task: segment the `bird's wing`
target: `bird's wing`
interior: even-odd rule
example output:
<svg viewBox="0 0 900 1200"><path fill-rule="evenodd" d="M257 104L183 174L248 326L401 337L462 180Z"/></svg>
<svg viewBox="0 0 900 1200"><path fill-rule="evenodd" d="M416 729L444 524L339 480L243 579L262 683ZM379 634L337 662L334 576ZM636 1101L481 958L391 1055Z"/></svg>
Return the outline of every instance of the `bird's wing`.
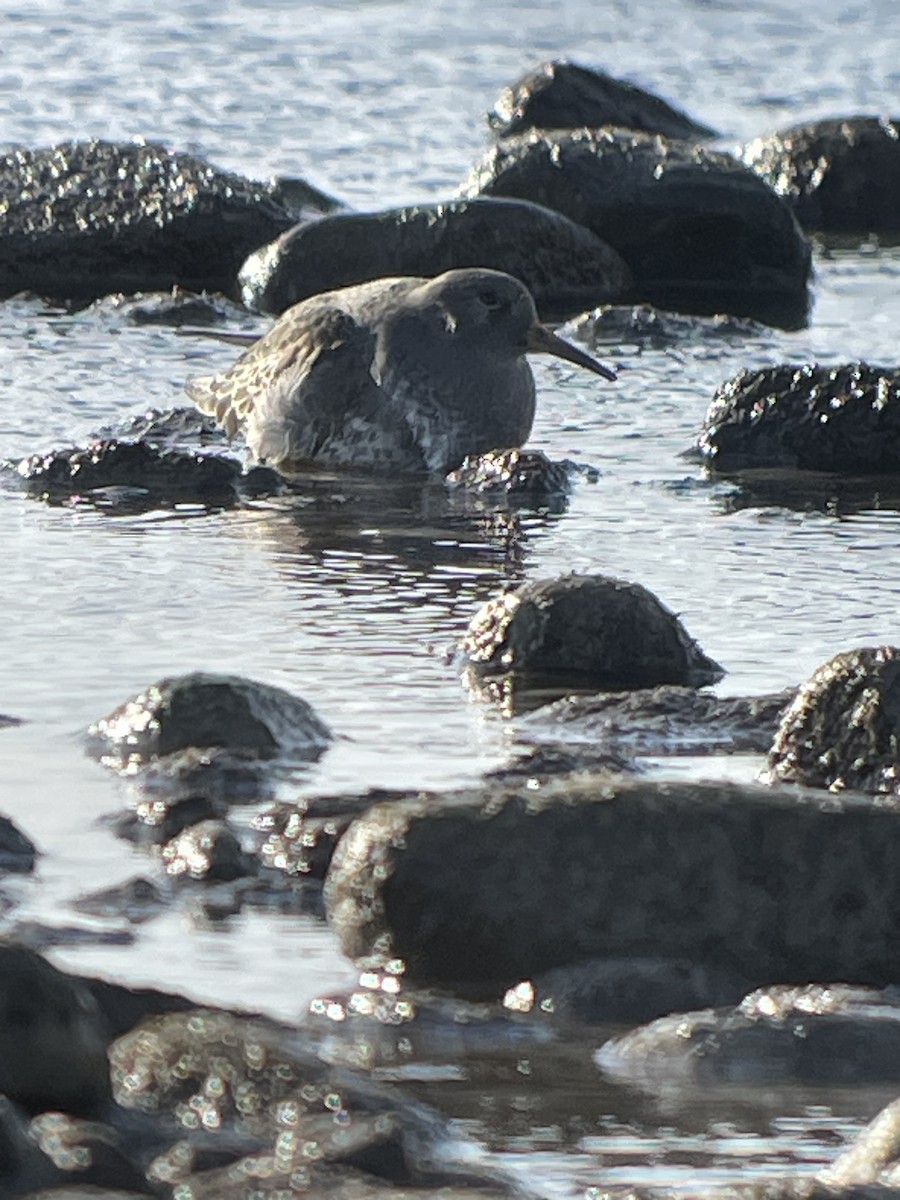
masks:
<svg viewBox="0 0 900 1200"><path fill-rule="evenodd" d="M243 428L249 432L265 423L282 424L293 406L298 420L318 421L340 419L340 413L334 411L355 381L357 390L365 391L374 386L369 370L374 352L374 340L369 331L341 309L329 304L318 305L305 303L288 311L263 338L256 341L227 371L214 376L194 378L186 383L186 392L201 411L211 414L231 437Z"/></svg>

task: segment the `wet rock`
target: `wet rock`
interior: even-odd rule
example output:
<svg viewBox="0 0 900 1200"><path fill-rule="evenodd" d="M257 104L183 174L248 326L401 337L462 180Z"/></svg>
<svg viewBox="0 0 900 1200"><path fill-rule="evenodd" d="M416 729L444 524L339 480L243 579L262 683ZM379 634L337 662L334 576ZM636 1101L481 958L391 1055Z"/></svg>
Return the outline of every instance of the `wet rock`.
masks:
<svg viewBox="0 0 900 1200"><path fill-rule="evenodd" d="M680 312L698 314L730 313L788 329L800 328L808 322L810 249L787 203L751 170L727 154L700 149L690 143L613 129L531 133L511 137L487 152L463 186L463 196L503 196L532 201L558 211L587 228L618 251L634 273L633 299Z"/></svg>
<svg viewBox="0 0 900 1200"><path fill-rule="evenodd" d="M325 1061L363 1071L387 1067L402 1068L415 1063L442 1064L465 1076L467 1062L488 1055L499 1058L523 1052L524 1048L552 1040L554 1031L541 1013L536 1020L497 1003L472 1003L452 995L406 987L402 978L389 972L365 971L356 987L349 991L319 996L311 1001L301 1026Z"/></svg>
<svg viewBox="0 0 900 1200"><path fill-rule="evenodd" d="M0 714L0 729L15 727L20 725L24 722L19 718L6 714Z"/></svg>
<svg viewBox="0 0 900 1200"><path fill-rule="evenodd" d="M673 1011L683 1012L702 1004L737 1003L747 992L746 980L739 970L716 968L665 958L629 958L597 960L544 972L511 988L504 998L504 1005L515 1012L541 1012L552 1016L555 1021L583 1024L633 1024L639 1021L650 1021Z"/></svg>
<svg viewBox="0 0 900 1200"><path fill-rule="evenodd" d="M900 1083L900 991L818 984L801 987L772 986L749 994L736 1008L710 1009L669 1015L606 1043L594 1058L608 1076L656 1091L662 1086L759 1085L789 1084L836 1087L878 1083Z"/></svg>
<svg viewBox="0 0 900 1200"><path fill-rule="evenodd" d="M551 460L543 452L511 448L466 457L460 467L446 475L445 484L451 492L469 501L499 502L564 511L571 488L575 465L566 461L559 462Z"/></svg>
<svg viewBox="0 0 900 1200"><path fill-rule="evenodd" d="M118 837L140 844L164 845L186 829L202 821L219 819L226 815L228 806L204 793L200 793L170 798L153 794L140 798L134 808L104 817L104 824L108 825Z"/></svg>
<svg viewBox="0 0 900 1200"><path fill-rule="evenodd" d="M519 731L525 740L557 739L576 753L579 741L595 752L601 748L643 755L738 753L767 753L782 716L795 696L795 690L749 697L723 697L691 688L668 685L621 694L607 694L567 697L523 720Z"/></svg>
<svg viewBox="0 0 900 1200"><path fill-rule="evenodd" d="M337 842L352 820L383 800L410 798L415 792L378 789L371 789L361 795L342 795L330 797L310 797L297 804L279 804L254 818L252 826L264 836L257 854L264 867L291 877L324 879Z"/></svg>
<svg viewBox="0 0 900 1200"><path fill-rule="evenodd" d="M245 315L242 309L222 296L188 291L176 285L170 291L129 295L118 293L103 297L91 304L85 312L85 317L107 317L111 323L144 326L164 326L178 328L185 326L210 327L234 322Z"/></svg>
<svg viewBox="0 0 900 1200"><path fill-rule="evenodd" d="M214 446L228 446L227 436L213 418L201 413L194 406L160 410L152 408L126 418L98 432L97 440L119 440L144 443L160 449L183 449L192 450Z"/></svg>
<svg viewBox="0 0 900 1200"><path fill-rule="evenodd" d="M767 332L766 327L755 321L725 313L708 316L695 316L658 310L648 304L630 306L614 305L600 306L569 321L560 332L570 338L582 341L593 347L600 345L608 346L612 342L645 342L655 346L667 346L673 343L763 337Z"/></svg>
<svg viewBox="0 0 900 1200"><path fill-rule="evenodd" d="M433 1144L443 1125L434 1113L362 1078L327 1066L306 1044L301 1034L273 1022L200 1009L189 1014L170 1014L150 1019L115 1043L109 1052L114 1096L124 1108L166 1117L183 1137L201 1129L225 1138L253 1138L248 1150L277 1152L289 1171L315 1161L339 1161L397 1181L409 1180L426 1169Z"/></svg>
<svg viewBox="0 0 900 1200"><path fill-rule="evenodd" d="M696 447L701 458L716 471L728 472L751 468L782 468L836 472L846 474L900 472L900 370L857 363L834 367L814 365L785 365L740 373L718 390L707 413Z"/></svg>
<svg viewBox="0 0 900 1200"><path fill-rule="evenodd" d="M714 130L695 121L653 94L598 70L586 68L564 60L545 62L501 92L493 110L485 118L497 137L506 137L533 128L560 130L612 126L661 134L669 138L700 140L717 136Z"/></svg>
<svg viewBox="0 0 900 1200"><path fill-rule="evenodd" d="M814 671L785 712L769 754L767 778L770 782L790 782L828 788L836 792L849 788L877 794L900 797L900 649L884 645L840 653Z"/></svg>
<svg viewBox="0 0 900 1200"><path fill-rule="evenodd" d="M113 292L165 291L177 284L190 291L230 291L245 257L304 217L287 191L220 170L194 155L172 151L156 143L69 142L41 150L18 149L0 158L0 195L4 216L3 238L0 242L0 298L26 290L55 298L88 301Z"/></svg>
<svg viewBox="0 0 900 1200"><path fill-rule="evenodd" d="M194 502L204 505L234 504L238 497L237 488L242 475L242 465L235 459L221 455L158 448L147 442L131 442L109 439L93 442L84 448L68 448L28 457L17 464L16 473L30 494L53 503L63 503L78 499L87 499L111 507L156 505Z"/></svg>
<svg viewBox="0 0 900 1200"><path fill-rule="evenodd" d="M621 298L631 291L631 274L621 256L594 234L555 211L519 200L477 198L366 214L342 213L293 228L249 258L240 271L241 296L246 306L261 312L277 314L310 295L387 276L435 276L451 269L475 266L494 268L516 276L530 289L541 317L559 319L596 304Z"/></svg>
<svg viewBox="0 0 900 1200"><path fill-rule="evenodd" d="M38 853L33 843L16 825L10 818L0 815L0 871L14 873L31 873Z"/></svg>
<svg viewBox="0 0 900 1200"><path fill-rule="evenodd" d="M168 876L177 879L205 880L226 882L255 874L255 865L251 856L245 853L236 835L224 822L217 820L206 820L186 829L163 848L162 861Z"/></svg>
<svg viewBox="0 0 900 1200"><path fill-rule="evenodd" d="M741 150L742 160L790 203L802 228L817 232L861 236L871 233L898 233L900 224L900 121L868 115L829 119L794 126L751 142Z"/></svg>
<svg viewBox="0 0 900 1200"><path fill-rule="evenodd" d="M87 751L109 767L124 771L187 748L218 748L263 759L286 758L299 762L315 761L331 742L332 733L306 702L279 688L231 675L198 672L161 679L90 727L87 736Z"/></svg>
<svg viewBox="0 0 900 1200"><path fill-rule="evenodd" d="M495 785L380 804L353 822L338 844L324 888L328 914L347 956L367 966L397 961L413 982L476 987L489 996L543 971L592 959L639 957L675 959L717 970L740 968L750 987L830 978L881 986L900 981L896 949L900 929L900 826L893 808L852 793L822 804L822 792L717 783L651 782L580 774L536 787Z"/></svg>
<svg viewBox="0 0 900 1200"><path fill-rule="evenodd" d="M72 1182L82 1187L111 1188L140 1193L149 1191L144 1173L132 1158L128 1139L107 1125L74 1118L64 1113L48 1112L33 1118L29 1131L41 1152L58 1173L57 1184Z"/></svg>
<svg viewBox="0 0 900 1200"><path fill-rule="evenodd" d="M77 911L101 918L123 919L132 924L140 924L164 912L169 900L155 882L143 876L138 876L113 887L103 889L77 897L71 902L71 906Z"/></svg>
<svg viewBox="0 0 900 1200"><path fill-rule="evenodd" d="M54 1108L89 1116L107 1101L110 1091L106 1053L109 1036L105 1017L90 989L76 977L65 975L29 949L0 941L0 1092L32 1113Z"/></svg>
<svg viewBox="0 0 900 1200"><path fill-rule="evenodd" d="M482 677L495 686L498 680L514 679L524 708L533 698L542 703L576 690L641 688L669 682L695 687L718 681L725 671L703 653L678 620L653 594L641 586L604 576L572 575L525 585L488 602L475 614L459 647L467 665L467 682L477 690Z"/></svg>

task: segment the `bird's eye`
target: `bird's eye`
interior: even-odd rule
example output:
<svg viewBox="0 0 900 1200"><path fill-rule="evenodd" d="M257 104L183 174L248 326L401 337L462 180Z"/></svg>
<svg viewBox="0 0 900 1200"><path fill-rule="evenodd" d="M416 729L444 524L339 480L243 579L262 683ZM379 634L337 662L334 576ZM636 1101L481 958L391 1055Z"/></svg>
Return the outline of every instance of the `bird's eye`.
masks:
<svg viewBox="0 0 900 1200"><path fill-rule="evenodd" d="M504 302L500 295L493 289L485 289L479 292L479 299L485 308L490 311L494 311L503 307Z"/></svg>

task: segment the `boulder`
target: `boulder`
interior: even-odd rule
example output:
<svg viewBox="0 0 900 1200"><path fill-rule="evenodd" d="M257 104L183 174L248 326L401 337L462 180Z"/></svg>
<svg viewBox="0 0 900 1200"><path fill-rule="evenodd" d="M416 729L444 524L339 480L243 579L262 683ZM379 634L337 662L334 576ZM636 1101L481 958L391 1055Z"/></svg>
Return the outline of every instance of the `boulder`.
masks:
<svg viewBox="0 0 900 1200"><path fill-rule="evenodd" d="M838 793L848 788L900 798L900 648L882 645L840 653L814 671L784 712L769 754L766 778L771 782L787 782L827 788Z"/></svg>
<svg viewBox="0 0 900 1200"><path fill-rule="evenodd" d="M900 229L900 121L871 115L821 120L799 125L757 139L742 148L740 154L744 162L789 202L804 230L861 237L873 233L897 233Z"/></svg>
<svg viewBox="0 0 900 1200"><path fill-rule="evenodd" d="M726 472L755 468L783 468L858 474L900 472L900 369L875 367L857 363L842 366L784 365L743 372L717 390L707 413L695 448L705 463L716 470Z"/></svg>
<svg viewBox="0 0 900 1200"><path fill-rule="evenodd" d="M190 291L231 291L246 256L304 218L297 191L283 184L255 182L217 168L195 155L174 151L157 143L69 142L41 150L18 149L0 157L0 191L4 220L0 243L0 299L28 290L56 299L86 302L114 292L165 291L177 284ZM318 204L333 208L337 204L323 196Z"/></svg>
<svg viewBox="0 0 900 1200"><path fill-rule="evenodd" d="M486 681L488 693L496 691L496 681L512 680L527 705L529 692L543 703L569 692L643 688L668 683L697 687L718 681L725 671L702 652L678 619L645 587L606 576L574 574L524 585L488 601L472 619L459 647L467 666L467 683L478 691L480 681Z"/></svg>
<svg viewBox="0 0 900 1200"><path fill-rule="evenodd" d="M855 793L822 802L821 791L719 783L660 782L578 774L537 786L489 786L376 805L350 825L338 845L325 884L326 909L346 955L365 966L389 963L413 982L456 987L495 997L520 980L557 967L593 959L633 957L676 960L714 971L740 969L749 987L834 979L879 986L900 982L900 822L894 809Z"/></svg>
<svg viewBox="0 0 900 1200"><path fill-rule="evenodd" d="M432 277L454 268L484 266L515 275L530 289L542 319L561 319L600 303L621 299L631 292L631 273L620 255L591 232L556 212L525 201L480 198L409 207L367 214L341 213L296 226L250 256L240 270L241 297L248 308L277 315L307 296L383 277L411 275Z"/></svg>
<svg viewBox="0 0 900 1200"><path fill-rule="evenodd" d="M462 187L463 196L498 196L528 200L556 210L591 231L618 251L635 277L632 299L691 314L731 313L792 330L807 324L809 303L810 248L788 204L753 171L728 154L701 149L686 141L667 141L659 136L610 129L530 132L506 139L487 152Z"/></svg>
<svg viewBox="0 0 900 1200"><path fill-rule="evenodd" d="M314 761L324 752L333 735L307 702L280 688L232 675L197 672L179 676L167 677L155 683L91 726L87 735L87 751L109 767L132 772L154 758L164 757L189 747L223 749L235 755L261 759L288 758L298 762Z"/></svg>
<svg viewBox="0 0 900 1200"><path fill-rule="evenodd" d="M695 121L654 94L598 70L588 68L563 60L544 62L501 91L493 109L486 117L489 126L498 137L507 137L532 128L555 129L595 128L612 126L661 134L669 138L700 140L717 136L716 131Z"/></svg>

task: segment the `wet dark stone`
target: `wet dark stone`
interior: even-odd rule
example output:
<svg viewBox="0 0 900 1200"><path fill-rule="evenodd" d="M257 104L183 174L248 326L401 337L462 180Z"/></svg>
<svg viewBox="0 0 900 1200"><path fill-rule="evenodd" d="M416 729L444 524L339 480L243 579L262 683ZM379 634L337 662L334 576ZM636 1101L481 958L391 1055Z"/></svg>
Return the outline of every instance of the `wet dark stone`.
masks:
<svg viewBox="0 0 900 1200"><path fill-rule="evenodd" d="M860 363L831 367L815 365L785 365L740 373L718 390L707 413L696 447L703 460L717 471L728 472L751 468L786 468L847 474L900 472L900 369L875 367Z"/></svg>
<svg viewBox="0 0 900 1200"><path fill-rule="evenodd" d="M466 457L460 466L446 476L445 483L453 495L467 501L497 503L561 512L566 509L576 466L568 461L552 461L543 452L509 448Z"/></svg>
<svg viewBox="0 0 900 1200"><path fill-rule="evenodd" d="M127 1138L108 1125L76 1118L64 1113L47 1112L33 1118L29 1131L41 1152L57 1171L59 1184L70 1182L83 1187L110 1188L139 1193L149 1193L146 1177L132 1156L133 1149ZM99 1193L98 1200L102 1200L103 1193Z"/></svg>
<svg viewBox="0 0 900 1200"><path fill-rule="evenodd" d="M206 820L187 828L163 847L162 861L167 874L173 878L227 882L254 874L256 866L252 857L245 853L236 834L221 820Z"/></svg>
<svg viewBox="0 0 900 1200"><path fill-rule="evenodd" d="M591 230L620 253L634 275L633 299L685 313L701 314L730 313L792 330L807 324L809 303L810 249L787 203L751 170L727 154L701 149L687 142L613 129L570 132L532 132L511 137L489 150L462 187L463 196L503 196L532 201L558 211Z"/></svg>
<svg viewBox="0 0 900 1200"><path fill-rule="evenodd" d="M698 316L662 311L645 304L632 306L611 305L601 306L568 322L564 331L567 336L584 342L593 347L600 345L608 346L611 342L646 342L652 345L667 346L674 343L763 337L767 331L766 327L750 319L722 313L711 316Z"/></svg>
<svg viewBox="0 0 900 1200"><path fill-rule="evenodd" d="M138 876L128 880L124 883L76 897L71 903L72 909L95 917L123 919L132 924L140 924L155 917L165 910L168 904L168 898L154 881L142 876Z"/></svg>
<svg viewBox="0 0 900 1200"><path fill-rule="evenodd" d="M90 1116L108 1100L110 1093L106 1052L110 1038L106 1017L86 982L57 970L37 954L21 946L0 941L0 1092L32 1113L54 1109Z"/></svg>
<svg viewBox="0 0 900 1200"><path fill-rule="evenodd" d="M615 78L602 71L586 68L564 60L545 62L502 90L493 110L485 118L497 137L506 137L533 128L560 130L612 126L661 134L669 138L700 140L717 136L716 131L695 121L660 98L636 86Z"/></svg>
<svg viewBox="0 0 900 1200"><path fill-rule="evenodd" d="M117 836L136 843L162 845L176 837L184 830L202 821L221 818L226 814L228 806L217 799L201 793L170 798L154 794L141 798L133 809L111 815L104 820Z"/></svg>
<svg viewBox="0 0 900 1200"><path fill-rule="evenodd" d="M67 448L23 459L15 468L28 493L55 503L67 502L78 498L105 501L112 507L164 503L234 504L237 499L237 487L242 475L241 464L235 459L220 455L159 448L147 442L129 442L110 439L91 443L85 448Z"/></svg>
<svg viewBox="0 0 900 1200"><path fill-rule="evenodd" d="M828 119L795 126L755 140L741 150L742 160L790 203L802 228L816 232L861 236L871 233L900 233L900 121L868 115L844 118Z"/></svg>
<svg viewBox="0 0 900 1200"><path fill-rule="evenodd" d="M521 724L520 731L525 740L552 738L565 745L569 739L571 754L576 755L581 741L595 754L599 748L643 755L659 755L731 753L766 753L771 747L780 719L796 694L795 689L752 697L723 697L691 688L668 685L630 692L568 697L540 710Z"/></svg>
<svg viewBox="0 0 900 1200"><path fill-rule="evenodd" d="M119 439L129 442L139 442L163 449L179 448L195 449L200 447L228 445L228 438L214 419L192 406L161 410L151 408L126 418L112 426L98 431L97 439Z"/></svg>
<svg viewBox="0 0 900 1200"><path fill-rule="evenodd" d="M368 966L399 960L411 982L457 987L463 983L489 996L539 972L592 959L663 958L744 974L749 987L830 979L880 986L900 982L900 824L894 808L855 793L822 801L821 791L716 783L653 782L579 774L538 786L491 786L380 804L353 822L338 844L324 887L329 919L347 956Z"/></svg>
<svg viewBox="0 0 900 1200"><path fill-rule="evenodd" d="M115 1098L123 1108L166 1118L183 1137L203 1128L225 1140L236 1136L255 1140L246 1148L272 1153L277 1138L282 1168L290 1172L314 1161L339 1161L397 1181L406 1181L426 1170L433 1141L444 1129L437 1115L362 1077L330 1067L315 1054L302 1034L274 1022L204 1009L185 1014L168 1014L148 1019L110 1047L110 1069Z"/></svg>
<svg viewBox="0 0 900 1200"><path fill-rule="evenodd" d="M16 825L10 818L0 815L0 871L15 873L28 873L32 871L38 852L33 843Z"/></svg>
<svg viewBox="0 0 900 1200"><path fill-rule="evenodd" d="M0 298L28 290L57 299L88 301L113 292L166 291L176 284L190 291L231 291L245 257L302 219L303 214L283 187L255 182L216 168L195 155L174 152L158 144L93 142L67 143L41 150L18 149L0 158L0 197L4 211L4 229L0 249Z"/></svg>
<svg viewBox="0 0 900 1200"><path fill-rule="evenodd" d="M87 751L109 767L121 770L136 768L153 758L162 757L190 747L218 748L263 759L282 757L300 762L317 760L332 739L330 731L306 702L279 688L231 675L199 672L161 679L90 727L87 736Z"/></svg>
<svg viewBox="0 0 900 1200"><path fill-rule="evenodd" d="M879 1083L900 1083L900 991L817 984L803 987L774 986L753 992L734 1008L708 1009L665 1016L605 1044L595 1057L602 1070L610 1076L656 1092L661 1086L760 1085L790 1084L835 1087Z"/></svg>
<svg viewBox="0 0 900 1200"><path fill-rule="evenodd" d="M156 325L177 328L188 326L209 327L234 322L244 311L220 295L191 292L175 285L169 292L126 294L118 293L98 299L86 311L86 315L113 318L123 323L143 326Z"/></svg>
<svg viewBox="0 0 900 1200"><path fill-rule="evenodd" d="M371 789L360 795L344 795L308 798L297 804L278 804L255 817L252 826L264 836L257 852L262 866L289 876L298 876L311 879L324 879L336 844L353 819L376 804L385 800L412 797L415 792L377 789Z"/></svg>
<svg viewBox="0 0 900 1200"><path fill-rule="evenodd" d="M571 691L641 688L669 682L695 687L718 681L725 671L703 653L678 620L646 587L604 576L570 575L528 584L489 601L474 616L459 647L467 665L467 683L478 691L480 679L487 678L489 687L499 679L514 679L522 708L534 701L546 703Z"/></svg>
<svg viewBox="0 0 900 1200"><path fill-rule="evenodd" d="M703 1004L736 1004L747 992L747 981L739 969L715 968L667 958L630 957L598 960L559 968L537 975L509 992L506 1002L527 1010L547 1012L557 1021L585 1024L630 1024L652 1020L672 1012L684 1012Z"/></svg>
<svg viewBox="0 0 900 1200"><path fill-rule="evenodd" d="M836 792L850 788L881 795L900 796L900 649L890 646L864 648L840 653L817 669L803 685L784 714L769 754L767 778L772 782L788 782L828 788Z"/></svg>
<svg viewBox="0 0 900 1200"><path fill-rule="evenodd" d="M0 729L5 728L17 727L23 723L22 719L6 714L0 714Z"/></svg>
<svg viewBox="0 0 900 1200"><path fill-rule="evenodd" d="M523 201L478 198L364 214L342 213L294 228L250 257L239 272L243 302L251 309L277 314L310 295L386 276L434 276L451 269L474 266L489 267L517 276L530 289L541 317L561 319L593 305L621 298L631 291L631 273L622 258L596 235L554 211Z"/></svg>

